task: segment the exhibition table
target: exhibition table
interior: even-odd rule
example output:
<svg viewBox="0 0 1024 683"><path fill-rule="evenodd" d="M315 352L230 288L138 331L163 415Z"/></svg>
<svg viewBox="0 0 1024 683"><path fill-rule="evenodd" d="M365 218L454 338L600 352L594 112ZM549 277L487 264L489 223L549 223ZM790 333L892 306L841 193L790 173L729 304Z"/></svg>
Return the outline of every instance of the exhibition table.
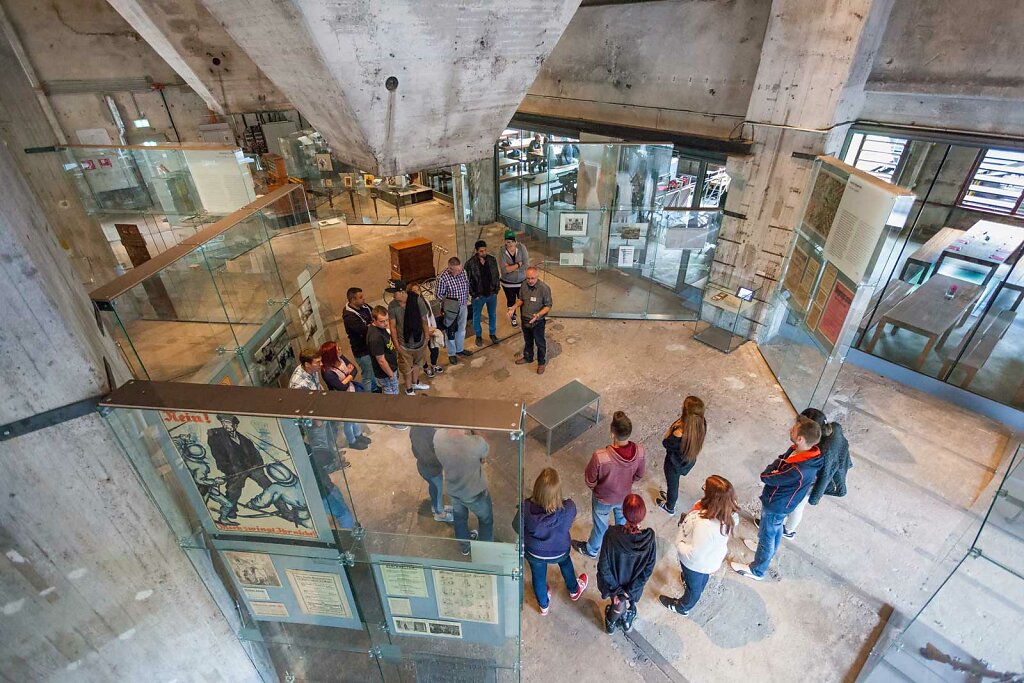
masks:
<svg viewBox="0 0 1024 683"><path fill-rule="evenodd" d="M935 272L938 272L943 260L948 258L961 260L987 267L988 271L982 283L986 285L998 268L1005 263L1012 265L1016 263L1024 249L1024 229L1013 226L983 220L978 222L944 249L935 266Z"/></svg>
<svg viewBox="0 0 1024 683"><path fill-rule="evenodd" d="M898 329L905 329L925 337L927 341L924 348L914 362L914 369L920 370L927 359L928 354L937 346L942 346L952 329L962 324L982 291L982 286L945 275L936 274L882 316L866 350L871 354L887 323ZM951 285L956 285L957 289L952 298L945 297Z"/></svg>

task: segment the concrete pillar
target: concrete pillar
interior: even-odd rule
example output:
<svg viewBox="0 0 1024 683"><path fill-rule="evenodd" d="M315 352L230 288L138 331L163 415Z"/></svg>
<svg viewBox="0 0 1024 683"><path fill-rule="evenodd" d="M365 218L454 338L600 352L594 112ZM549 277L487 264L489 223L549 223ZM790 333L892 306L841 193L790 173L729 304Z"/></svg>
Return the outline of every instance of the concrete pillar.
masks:
<svg viewBox="0 0 1024 683"><path fill-rule="evenodd" d="M86 214L78 191L62 167L63 157L56 152L25 154L25 148L53 146L60 141L41 105L11 44L5 37L0 36L0 117L0 139L29 185L39 208L56 234L57 241L75 268L77 281L88 286L97 286L112 279L115 274L116 259L97 221Z"/></svg>
<svg viewBox="0 0 1024 683"><path fill-rule="evenodd" d="M777 286L781 267L792 238L793 229L802 208L813 157L822 153L838 154L847 131L862 105L864 87L894 0L773 0L760 62L744 126L754 141L753 155L743 159L731 158L727 168L732 180L712 277L721 281L733 274L753 279L763 286L758 298L767 299Z"/></svg>
<svg viewBox="0 0 1024 683"><path fill-rule="evenodd" d="M90 412L0 441L0 602L4 603L0 623L0 656L5 680L36 681L260 681L255 668L162 517L142 487L113 432L96 412ZM43 210L7 147L0 146L0 308L5 314L0 340L0 424L7 425L107 392L107 369L117 382L129 376L111 341L100 330L89 302ZM228 602L214 587L213 594Z"/></svg>

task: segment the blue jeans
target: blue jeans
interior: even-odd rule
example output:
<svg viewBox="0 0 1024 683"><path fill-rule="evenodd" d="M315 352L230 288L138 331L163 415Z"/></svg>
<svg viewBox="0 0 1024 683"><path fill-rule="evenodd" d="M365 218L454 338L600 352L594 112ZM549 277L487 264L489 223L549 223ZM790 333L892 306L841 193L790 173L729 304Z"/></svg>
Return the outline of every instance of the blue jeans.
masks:
<svg viewBox="0 0 1024 683"><path fill-rule="evenodd" d="M603 539L608 527L608 514L613 512L616 525L624 525L626 521L622 512L622 503L616 504L603 503L592 495L592 515L593 527L587 545L588 552L592 555L598 555Z"/></svg>
<svg viewBox="0 0 1024 683"><path fill-rule="evenodd" d="M468 500L461 500L450 495L453 505L453 512L455 532L455 537L464 542L460 544L463 550L468 550L470 537L468 525L468 515L471 510L476 515L478 522L478 540L485 541L493 541L493 514L491 498L487 490L472 499Z"/></svg>
<svg viewBox="0 0 1024 683"><path fill-rule="evenodd" d="M443 511L443 500L442 496L443 486L443 472L435 475L429 472L425 472L421 464L417 461L417 470L423 480L427 482L428 486L428 492L431 502L432 511L436 514L441 514Z"/></svg>
<svg viewBox="0 0 1024 683"><path fill-rule="evenodd" d="M361 434L361 427L358 423L350 422L343 422L342 424L344 433L349 446L352 446L354 442Z"/></svg>
<svg viewBox="0 0 1024 683"><path fill-rule="evenodd" d="M784 523L787 513L770 512L763 509L758 534L758 545L754 560L750 565L750 569L753 574L760 577L764 575L777 550L782 537Z"/></svg>
<svg viewBox="0 0 1024 683"><path fill-rule="evenodd" d="M482 336L482 311L485 304L487 308L489 336L496 336L496 315L497 293L486 296L477 297L472 300L472 322L475 335L478 339Z"/></svg>
<svg viewBox="0 0 1024 683"><path fill-rule="evenodd" d="M377 382L373 372L372 360L370 355L356 356L355 361L360 370L358 381L361 383L366 391L373 391L377 386Z"/></svg>
<svg viewBox="0 0 1024 683"><path fill-rule="evenodd" d="M680 564L681 570L681 577L685 585L684 595L679 599L679 605L682 610L688 611L694 607L700 598L708 582L711 575L694 571Z"/></svg>
<svg viewBox="0 0 1024 683"><path fill-rule="evenodd" d="M330 514L334 517L337 527L348 529L354 528L354 518L340 490L332 484L323 500Z"/></svg>
<svg viewBox="0 0 1024 683"><path fill-rule="evenodd" d="M569 552L555 559L539 559L526 552L525 557L531 569L532 582L538 605L542 608L548 607L547 588L547 568L549 564L557 564L568 589L573 594L579 590L579 584Z"/></svg>
<svg viewBox="0 0 1024 683"><path fill-rule="evenodd" d="M399 377L397 372L391 377L377 378L377 384L381 389L383 394L395 395L399 395Z"/></svg>
<svg viewBox="0 0 1024 683"><path fill-rule="evenodd" d="M467 306L463 304L460 308L456 323L457 329L453 337L446 334L446 348L449 356L453 356L464 350L464 341L466 332L467 312Z"/></svg>

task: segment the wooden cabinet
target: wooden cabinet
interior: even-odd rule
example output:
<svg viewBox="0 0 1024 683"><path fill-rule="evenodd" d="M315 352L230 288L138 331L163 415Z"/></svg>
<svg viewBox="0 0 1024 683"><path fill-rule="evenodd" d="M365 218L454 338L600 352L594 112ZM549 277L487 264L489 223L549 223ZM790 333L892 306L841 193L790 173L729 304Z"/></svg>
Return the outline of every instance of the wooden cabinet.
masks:
<svg viewBox="0 0 1024 683"><path fill-rule="evenodd" d="M433 261L432 241L424 238L416 238L390 244L391 266L391 278L404 280L407 284L419 282L435 276Z"/></svg>

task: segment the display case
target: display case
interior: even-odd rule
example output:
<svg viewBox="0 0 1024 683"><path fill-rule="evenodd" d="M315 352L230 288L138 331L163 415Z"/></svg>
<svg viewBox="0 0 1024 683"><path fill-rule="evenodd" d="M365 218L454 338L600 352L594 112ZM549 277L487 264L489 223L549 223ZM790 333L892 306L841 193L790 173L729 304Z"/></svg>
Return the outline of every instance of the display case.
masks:
<svg viewBox="0 0 1024 683"><path fill-rule="evenodd" d="M131 381L103 401L100 407L141 479L211 594L217 598L238 638L272 665L264 680L287 680L288 672L303 671L306 680L344 680L379 681L452 679L512 683L520 679L520 615L523 573L520 537L512 523L522 496L523 407L520 402L422 396L417 400L381 395ZM416 463L422 448L431 448L442 463L466 453L481 470L484 489L456 497ZM367 440L363 451L349 450L353 437Z"/></svg>
<svg viewBox="0 0 1024 683"><path fill-rule="evenodd" d="M734 277L718 282L712 281L708 283L703 293L700 318L695 324L694 339L726 353L730 353L750 338L754 309L760 302L756 299L760 289L756 283L748 279Z"/></svg>
<svg viewBox="0 0 1024 683"><path fill-rule="evenodd" d="M318 224L309 222L302 186L288 185L276 190L192 236L90 294L102 322L119 347L135 377L186 382L256 385L277 385L299 347L324 335L322 320L331 318L317 302L313 279L322 267L323 244ZM294 207L293 228L283 233L275 229L282 202Z"/></svg>

